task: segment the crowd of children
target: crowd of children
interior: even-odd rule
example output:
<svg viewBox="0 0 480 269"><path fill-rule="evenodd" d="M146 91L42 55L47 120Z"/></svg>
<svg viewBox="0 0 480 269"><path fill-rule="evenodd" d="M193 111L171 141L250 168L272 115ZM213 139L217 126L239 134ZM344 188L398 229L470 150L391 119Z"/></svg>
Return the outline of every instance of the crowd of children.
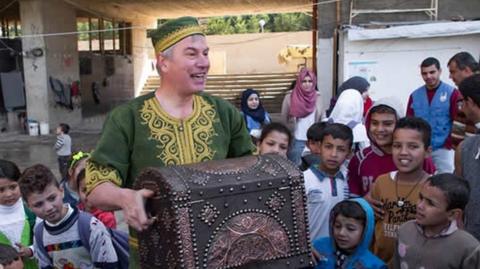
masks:
<svg viewBox="0 0 480 269"><path fill-rule="evenodd" d="M463 178L447 173L436 174L432 158L432 139L435 131L425 119L411 116L404 117L402 104L393 97L378 99L364 114L365 96L369 84L356 78L362 89L344 89L335 101L329 117L321 121L317 94L311 81L315 76L307 70L302 70L291 96L295 96L285 109L285 119L296 123L291 126L272 121L262 105L257 91L249 89L242 94L242 110L245 121L259 154L278 154L286 158L290 156L303 172L312 249L316 268L480 268L480 244L474 236L462 229L464 211L470 200L471 186ZM60 184L48 167L38 164L21 171L14 163L0 159L0 265L5 268L126 268L125 252L118 250L117 237L127 237L117 231L114 213L100 210L90 204L85 194L85 166L90 154L80 151L72 154L68 124L59 124L55 148L59 157ZM297 152L291 156L292 149Z"/></svg>
<svg viewBox="0 0 480 269"><path fill-rule="evenodd" d="M68 133L70 127L66 124L60 124L57 129L57 140L54 147L58 155L59 171L62 179L58 181L49 167L39 164L26 168L22 173L15 163L7 160L0 160L0 268L128 268L128 233L116 230L116 220L113 212L108 212L97 209L88 203L85 193L85 163L91 154L79 151L71 155L71 139Z"/></svg>
<svg viewBox="0 0 480 269"><path fill-rule="evenodd" d="M306 149L302 155L300 167L304 174L310 232L317 268L480 268L480 244L477 238L463 229L466 205L477 199L471 196L469 182L450 173L438 173L432 158L432 141L438 138L438 126L434 128L424 117L405 116L403 104L393 97L378 99L366 112L364 119L356 119L357 115L362 115L362 100L358 90L344 89L336 99L328 117L311 125L306 134ZM462 104L473 109L480 93L480 87L461 84L470 104ZM268 136L272 129L266 124L262 137ZM479 93L466 92L467 86ZM359 133L357 127L364 128L365 134ZM463 163L457 159L459 168L464 168ZM468 150L478 152L477 147L473 146ZM289 136L284 132L284 144ZM273 135L269 143L275 144ZM260 149L259 154L269 153ZM465 174L459 169L456 174ZM466 156L463 151L459 158ZM296 163L297 158L290 158ZM293 126L292 132L298 127Z"/></svg>

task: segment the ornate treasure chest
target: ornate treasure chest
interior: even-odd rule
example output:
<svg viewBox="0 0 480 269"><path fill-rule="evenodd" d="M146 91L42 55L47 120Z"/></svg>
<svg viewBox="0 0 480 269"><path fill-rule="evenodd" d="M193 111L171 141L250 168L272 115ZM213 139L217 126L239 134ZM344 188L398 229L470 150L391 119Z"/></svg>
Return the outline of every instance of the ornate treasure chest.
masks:
<svg viewBox="0 0 480 269"><path fill-rule="evenodd" d="M306 200L302 173L289 161L277 155L263 155L216 161L210 161L197 164L159 168L147 168L136 178L135 189L147 188L155 191L155 197L147 201L147 213L157 220L148 230L138 233L141 268L303 268L311 266Z"/></svg>

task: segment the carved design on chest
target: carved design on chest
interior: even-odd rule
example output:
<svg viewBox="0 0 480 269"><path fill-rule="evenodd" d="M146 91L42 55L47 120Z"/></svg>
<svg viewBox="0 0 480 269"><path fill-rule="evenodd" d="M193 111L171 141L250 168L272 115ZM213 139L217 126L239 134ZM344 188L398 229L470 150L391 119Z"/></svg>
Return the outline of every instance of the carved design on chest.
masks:
<svg viewBox="0 0 480 269"><path fill-rule="evenodd" d="M210 226L214 223L218 216L219 216L220 212L215 206L208 202L203 206L203 207L198 216L201 220Z"/></svg>
<svg viewBox="0 0 480 269"><path fill-rule="evenodd" d="M205 250L204 268L232 268L236 266L243 265L255 261L269 260L288 256L290 249L290 234L284 223L272 214L261 210L242 210L228 217L216 228L214 233L212 234Z"/></svg>
<svg viewBox="0 0 480 269"><path fill-rule="evenodd" d="M273 211L276 213L277 213L282 209L285 204L286 200L279 192L276 191L270 195L265 204Z"/></svg>
<svg viewBox="0 0 480 269"><path fill-rule="evenodd" d="M179 238L177 243L181 254L180 264L184 264L184 268L195 268L195 264L198 264L198 258L195 253L194 246L196 246L195 237L192 233L193 227L193 221L190 217L190 209L186 207L182 207L177 210L178 220L177 219L178 230L178 234Z"/></svg>
<svg viewBox="0 0 480 269"><path fill-rule="evenodd" d="M166 263L169 269L175 269L177 265L177 260L176 262L175 256L170 249L167 254L165 259L166 261Z"/></svg>
<svg viewBox="0 0 480 269"><path fill-rule="evenodd" d="M139 244L138 247L139 256L141 257L141 264L152 264L156 267L164 267L165 263L164 257L161 253L165 254L162 239L160 235L162 234L162 227L154 225L149 228L148 236L148 240L146 244ZM139 235L139 239L142 239L143 236L141 232ZM147 262L145 259L145 256L149 258ZM152 252L155 251L155 253Z"/></svg>
<svg viewBox="0 0 480 269"><path fill-rule="evenodd" d="M267 158L264 163L263 163L261 167L261 171L265 172L273 176L276 176L278 172L279 168L278 170L279 167L275 166L272 162L270 162Z"/></svg>
<svg viewBox="0 0 480 269"><path fill-rule="evenodd" d="M292 190L292 202L294 206L293 209L294 213L293 220L294 228L298 235L296 238L296 244L297 248L296 250L300 252L307 251L310 249L310 245L309 240L306 240L307 237L309 239L307 226L305 221L307 217L305 208L306 202L306 198L303 189L300 188Z"/></svg>
<svg viewBox="0 0 480 269"><path fill-rule="evenodd" d="M196 183L194 184L205 186L208 182L210 178L210 176L208 175L202 175L197 173L193 173L190 178L191 182Z"/></svg>
<svg viewBox="0 0 480 269"><path fill-rule="evenodd" d="M192 167L177 167L173 168L176 175L185 183L185 186L188 190L190 185L194 185L207 186L211 182L216 182L221 183L228 178L234 178L238 181L254 178L260 178L266 174L270 176L276 177L280 174L286 173L289 180L293 179L292 178L291 172L284 168L285 164L281 163L274 159L264 158L265 159L260 159L252 165L245 168L231 169L226 170L218 169L199 169Z"/></svg>
<svg viewBox="0 0 480 269"><path fill-rule="evenodd" d="M174 216L172 216L167 208L164 208L161 217L161 221L162 221L166 231L169 232L173 229L173 227L175 220Z"/></svg>

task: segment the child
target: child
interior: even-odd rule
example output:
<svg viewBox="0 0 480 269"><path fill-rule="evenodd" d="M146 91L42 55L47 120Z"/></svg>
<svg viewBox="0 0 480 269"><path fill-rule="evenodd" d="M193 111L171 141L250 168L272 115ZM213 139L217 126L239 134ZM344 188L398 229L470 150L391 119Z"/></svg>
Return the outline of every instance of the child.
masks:
<svg viewBox="0 0 480 269"><path fill-rule="evenodd" d="M287 153L291 142L292 136L288 128L284 124L274 122L267 125L263 128L262 133L257 143L258 151L260 155L264 154L273 153L278 154L284 157L287 157Z"/></svg>
<svg viewBox="0 0 480 269"><path fill-rule="evenodd" d="M88 212L102 222L106 227L114 229L116 228L116 221L114 213L109 211L105 211L92 207L88 202L86 194L85 173L85 167L79 173L76 178L75 182L77 182L77 188L80 199L80 203L78 204L78 208L83 211Z"/></svg>
<svg viewBox="0 0 480 269"><path fill-rule="evenodd" d="M68 134L70 129L69 125L64 123L60 123L56 130L57 138L56 142L54 146L58 157L59 171L62 179L67 178L68 165L70 161L71 151L71 138Z"/></svg>
<svg viewBox="0 0 480 269"><path fill-rule="evenodd" d="M398 231L398 237L395 254L395 268L451 268L476 269L480 268L480 244L474 237L465 231L458 229L455 219L460 215L469 201L470 191L468 182L462 178L449 174L438 174L428 179L421 189L420 197L417 203L417 211L415 219L402 225Z"/></svg>
<svg viewBox="0 0 480 269"><path fill-rule="evenodd" d="M249 133L254 139L258 139L261 133L262 127L266 124L270 123L270 118L268 112L264 108L261 102L259 97L259 93L253 89L247 89L242 93L241 102L241 108L246 124Z"/></svg>
<svg viewBox="0 0 480 269"><path fill-rule="evenodd" d="M307 197L307 205L311 238L325 237L329 235L329 211L339 202L349 197L346 174L339 169L351 151L353 140L352 130L348 126L337 123L332 123L326 125L321 135L319 151L320 163L312 166L307 170L303 172Z"/></svg>
<svg viewBox="0 0 480 269"><path fill-rule="evenodd" d="M29 248L33 243L33 233L36 217L23 203L18 185L18 181L20 177L20 172L17 166L12 162L5 160L0 160L0 243L10 245L16 248L25 262L25 268L37 268L37 264L33 258L33 251Z"/></svg>
<svg viewBox="0 0 480 269"><path fill-rule="evenodd" d="M117 255L112 243L110 234L102 223L92 216L89 229L80 226L80 220L85 219L81 214L87 214L62 202L63 192L51 171L45 166L38 164L26 169L22 175L19 182L21 194L32 211L43 221L36 226L34 243L36 256L41 268L63 268L67 267L74 268L117 268ZM86 240L82 240L80 230L90 230L90 237Z"/></svg>
<svg viewBox="0 0 480 269"><path fill-rule="evenodd" d="M374 199L381 202L383 213L376 222L373 252L384 261L390 264L392 257L393 259L394 246L398 228L402 224L414 218L416 210L416 205L421 185L430 175L423 170L423 164L425 159L431 152L430 140L431 134L431 129L429 124L421 118L403 118L398 121L394 131L392 149L393 160L398 170L384 174L378 177L371 190L370 196Z"/></svg>
<svg viewBox="0 0 480 269"><path fill-rule="evenodd" d="M360 268L370 269L383 268L387 268L383 262L369 251L369 247L373 236L374 226L374 215L373 210L365 200L361 198L351 199L340 202L334 206L330 214L331 218L330 226L330 237L319 238L313 241L314 254L318 260L315 269L328 269L343 268L347 269Z"/></svg>
<svg viewBox="0 0 480 269"><path fill-rule="evenodd" d="M17 252L12 246L5 244L0 243L0 268L5 269L23 269L24 265L22 260L20 256Z"/></svg>
<svg viewBox="0 0 480 269"><path fill-rule="evenodd" d="M396 98L389 97L378 100L368 112L366 118L366 126L371 144L370 146L356 153L349 163L348 170L349 188L352 196L363 197L369 192L371 185L376 179L380 175L393 171L397 169L392 158L392 141L393 133L397 120L402 117L400 111L403 111L403 108ZM424 165L424 169L428 174L433 174L435 170L432 160L428 158Z"/></svg>
<svg viewBox="0 0 480 269"><path fill-rule="evenodd" d="M311 165L319 163L319 144L321 133L327 123L325 122L317 122L310 126L307 132L307 137L306 148L308 148L308 151L304 150L304 154L301 158L302 162L300 166L300 170L303 171L307 170Z"/></svg>
<svg viewBox="0 0 480 269"><path fill-rule="evenodd" d="M87 159L90 157L90 153L86 152L79 151L72 154L71 160L68 171L68 175L67 178L63 179L60 184L64 191L64 200L63 198L64 203L69 203L73 207L77 207L79 202L80 198L78 194L78 188L77 190L78 184L77 179L78 175L85 167Z"/></svg>

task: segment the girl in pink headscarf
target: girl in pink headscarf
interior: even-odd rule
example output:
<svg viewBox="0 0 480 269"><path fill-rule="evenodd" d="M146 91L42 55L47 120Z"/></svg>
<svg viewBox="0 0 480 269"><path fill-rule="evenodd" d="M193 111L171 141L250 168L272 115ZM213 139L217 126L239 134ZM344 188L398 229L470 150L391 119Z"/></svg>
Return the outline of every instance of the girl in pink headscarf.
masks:
<svg viewBox="0 0 480 269"><path fill-rule="evenodd" d="M288 158L293 162L299 165L300 164L301 156L306 144L307 138L306 134L309 127L314 123L319 121L323 113L322 104L320 95L316 90L317 79L314 73L306 68L302 68L300 71L292 91L286 95L283 101L281 114L283 120L294 134L294 140L292 146L288 154Z"/></svg>

